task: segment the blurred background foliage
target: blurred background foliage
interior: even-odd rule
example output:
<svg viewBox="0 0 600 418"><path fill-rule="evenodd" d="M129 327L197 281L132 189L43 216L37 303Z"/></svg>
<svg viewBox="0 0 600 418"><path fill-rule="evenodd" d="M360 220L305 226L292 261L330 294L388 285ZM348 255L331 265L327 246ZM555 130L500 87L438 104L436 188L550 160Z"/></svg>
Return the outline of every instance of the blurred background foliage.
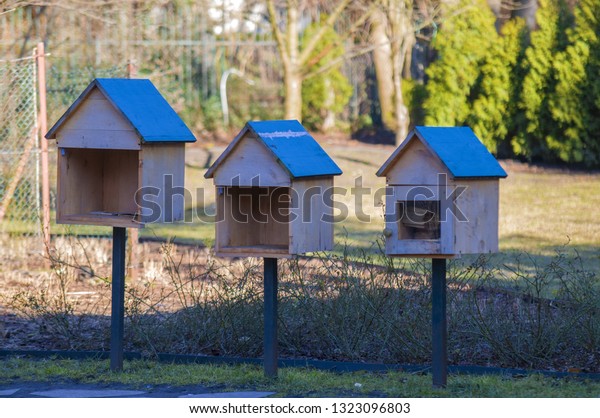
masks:
<svg viewBox="0 0 600 418"><path fill-rule="evenodd" d="M200 138L218 138L235 130L248 119L272 119L285 117L284 102L288 94L281 52L290 52L295 44L300 55L308 45L308 57L294 70L301 71L302 120L313 130L341 131L360 139L363 132L382 140L417 124L470 125L490 150L500 157L551 163L564 163L600 168L600 0L302 0L146 0L34 1L6 0L0 3L0 60L28 56L38 40L47 43L50 123L56 120L87 82L97 74L125 76L128 63L134 63L139 77L150 77ZM225 86L228 98L229 124L224 126L220 85L225 71L236 68L243 76L231 75ZM280 28L283 44L278 44L274 27Z"/></svg>

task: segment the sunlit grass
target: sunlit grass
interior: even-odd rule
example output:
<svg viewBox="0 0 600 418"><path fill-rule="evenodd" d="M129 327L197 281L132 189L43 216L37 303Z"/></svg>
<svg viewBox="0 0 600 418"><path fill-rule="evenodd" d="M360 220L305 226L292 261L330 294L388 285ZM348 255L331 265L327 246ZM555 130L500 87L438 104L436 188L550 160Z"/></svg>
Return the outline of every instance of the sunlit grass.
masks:
<svg viewBox="0 0 600 418"><path fill-rule="evenodd" d="M558 379L534 375L516 378L497 375L476 376L468 375L449 375L447 389L432 389L431 375L396 372L374 373L366 372L338 373L302 368L283 368L279 370L279 379L273 380L265 377L261 366L244 364L232 365L169 364L150 361L125 361L123 373L110 372L108 361L94 360L60 360L56 359L38 360L8 358L0 361L0 385L21 380L59 382L63 380L71 382L92 383L119 383L142 389L157 385L169 385L178 386L201 385L209 388L214 387L219 391L256 390L276 392L278 397L349 397L354 396L421 397L597 397L600 393L600 382L569 379Z"/></svg>

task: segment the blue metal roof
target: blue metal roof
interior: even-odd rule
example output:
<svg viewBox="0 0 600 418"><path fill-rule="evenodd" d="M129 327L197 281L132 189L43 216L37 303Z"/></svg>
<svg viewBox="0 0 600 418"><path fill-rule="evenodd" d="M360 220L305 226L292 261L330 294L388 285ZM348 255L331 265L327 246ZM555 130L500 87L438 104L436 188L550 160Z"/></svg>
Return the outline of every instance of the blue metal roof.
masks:
<svg viewBox="0 0 600 418"><path fill-rule="evenodd" d="M342 171L321 147L318 143L297 120L273 120L271 121L249 121L223 153L205 173L206 178L211 178L217 168L233 150L237 144L244 136L246 132L251 130L273 155L275 160L289 173L291 178L295 178L340 175Z"/></svg>
<svg viewBox="0 0 600 418"><path fill-rule="evenodd" d="M246 124L273 153L293 178L341 175L342 171L316 141L297 120L275 120L271 121L251 121Z"/></svg>
<svg viewBox="0 0 600 418"><path fill-rule="evenodd" d="M405 141L398 147L377 173L378 176L384 176L411 141L418 137L433 154L437 156L446 167L454 178L490 178L507 177L506 172L469 127L431 127L417 126L407 137Z"/></svg>
<svg viewBox="0 0 600 418"><path fill-rule="evenodd" d="M497 161L477 137L470 127L431 127L417 126L415 130L449 170L452 175L456 178L497 177L506 177L507 174Z"/></svg>
<svg viewBox="0 0 600 418"><path fill-rule="evenodd" d="M275 160L294 178L341 175L342 171L300 123L295 120L275 120L271 121L249 121L230 145L208 170L204 176L208 178L212 177L215 170L227 157L234 149L238 141L242 139L248 130L254 133L273 155Z"/></svg>
<svg viewBox="0 0 600 418"><path fill-rule="evenodd" d="M98 87L105 96L130 123L144 142L195 142L196 140L193 134L152 83L149 79L98 78L93 81L54 126L50 130L46 136L48 138L54 138L57 130L60 126L76 109L94 87Z"/></svg>

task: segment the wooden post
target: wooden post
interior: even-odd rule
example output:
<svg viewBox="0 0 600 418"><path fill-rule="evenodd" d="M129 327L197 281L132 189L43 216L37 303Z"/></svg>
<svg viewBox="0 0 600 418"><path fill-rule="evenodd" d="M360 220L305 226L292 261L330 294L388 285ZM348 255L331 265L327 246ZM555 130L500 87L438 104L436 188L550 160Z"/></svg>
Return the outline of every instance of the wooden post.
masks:
<svg viewBox="0 0 600 418"><path fill-rule="evenodd" d="M123 368L123 350L124 328L124 307L125 285L125 272L126 244L127 236L125 227L113 227L113 249L112 272L112 298L111 321L110 371L121 371Z"/></svg>
<svg viewBox="0 0 600 418"><path fill-rule="evenodd" d="M138 259L139 237L139 232L137 228L130 228L129 235L128 258L128 272L127 276L132 280L136 280L138 275ZM136 66L134 60L130 59L127 65L127 77L130 79L134 79L137 75L137 71Z"/></svg>
<svg viewBox="0 0 600 418"><path fill-rule="evenodd" d="M278 354L277 331L277 290L278 286L277 260L276 258L264 258L264 370L265 376L272 378L276 378L278 373Z"/></svg>
<svg viewBox="0 0 600 418"><path fill-rule="evenodd" d="M446 259L432 259L432 365L433 387L440 388L445 388L447 383L447 323L446 300Z"/></svg>
<svg viewBox="0 0 600 418"><path fill-rule="evenodd" d="M41 134L40 149L41 147L42 203L42 230L44 242L47 252L50 247L50 197L49 174L48 151L48 145L44 136L47 131L47 114L46 91L46 76L44 43L40 42L37 46L36 56L37 64L39 104L39 127Z"/></svg>

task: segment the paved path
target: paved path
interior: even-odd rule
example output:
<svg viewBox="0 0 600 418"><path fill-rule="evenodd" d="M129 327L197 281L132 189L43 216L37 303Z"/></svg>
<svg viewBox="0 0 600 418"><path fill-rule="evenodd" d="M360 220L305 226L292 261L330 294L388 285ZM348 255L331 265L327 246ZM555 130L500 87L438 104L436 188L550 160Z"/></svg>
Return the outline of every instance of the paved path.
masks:
<svg viewBox="0 0 600 418"><path fill-rule="evenodd" d="M261 398L275 395L274 392L243 391L239 392L221 392L201 386L185 386L181 387L165 385L148 386L141 388L133 388L127 385L115 384L73 384L63 383L54 384L47 382L16 382L9 384L0 383L0 398L121 398Z"/></svg>

